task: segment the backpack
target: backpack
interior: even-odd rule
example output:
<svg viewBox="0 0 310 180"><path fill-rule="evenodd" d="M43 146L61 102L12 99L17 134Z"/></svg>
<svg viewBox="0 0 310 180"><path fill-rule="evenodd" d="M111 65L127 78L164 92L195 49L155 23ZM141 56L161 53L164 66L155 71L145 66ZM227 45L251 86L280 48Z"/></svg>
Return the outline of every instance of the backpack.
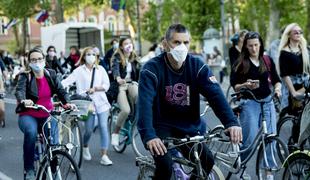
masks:
<svg viewBox="0 0 310 180"><path fill-rule="evenodd" d="M270 87L272 87L272 83L271 68L271 60L269 56L265 55L263 55L263 60L266 66L268 73L268 82Z"/></svg>

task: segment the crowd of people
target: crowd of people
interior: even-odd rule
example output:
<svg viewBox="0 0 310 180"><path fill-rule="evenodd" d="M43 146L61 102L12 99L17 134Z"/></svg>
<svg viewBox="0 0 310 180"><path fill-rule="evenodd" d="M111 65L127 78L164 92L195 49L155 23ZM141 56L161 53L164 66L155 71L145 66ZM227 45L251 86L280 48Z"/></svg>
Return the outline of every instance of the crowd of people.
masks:
<svg viewBox="0 0 310 180"><path fill-rule="evenodd" d="M17 83L15 93L17 101L18 124L20 129L24 134L24 167L26 174L25 179L35 179L34 164L34 152L37 129L49 116L44 112L25 109L25 105L39 104L44 106L49 110L53 109L52 96L57 94L65 108L74 107L69 103L68 94L64 88L76 83L76 94L89 94L94 104L95 110L87 119L83 136L83 158L88 161L92 159L89 143L95 124L95 117L97 117L100 133L101 165L113 165L112 161L108 156L109 144L117 146L119 142L119 132L129 114L136 108L137 112L138 129L145 147L152 153L156 166L155 179L170 179L172 172L172 156L161 140L167 137L182 137L198 135L205 132L205 122L200 119L200 95L204 96L221 122L229 133L233 143L242 143L242 148L246 149L253 141L260 127L259 120L261 112L259 103L255 102L251 96L244 96L241 101L242 108L239 120L234 115L224 96L217 80L207 64L189 53L191 38L189 30L183 24L175 24L170 26L161 42L152 46L146 56L140 59L135 52L134 44L130 37L111 40L110 48L102 58L100 49L94 46L85 47L81 52L77 46L70 47L70 55L66 58L63 51L57 58L57 47L50 45L45 53L39 46L19 56L21 69ZM233 43L229 51L229 57L231 66L230 83L235 91L245 88L250 89L258 99L271 99L274 92L282 101L282 114L296 112L293 106L305 92L308 85L310 69L309 62L309 54L303 32L298 24L293 23L286 26L277 45L278 51L277 55L266 55L262 36L257 32L242 30L231 39ZM264 113L267 118L268 133L276 133L276 113L272 99L264 108ZM116 126L110 138L108 127L109 110L113 101L121 107ZM207 175L211 170L214 163L210 150L204 145L198 150L203 152L201 158L203 167ZM7 72L13 70L14 63L12 57L7 54L3 54L0 60L1 76L6 76ZM117 95L111 99L107 93L110 87L116 88ZM222 60L222 55L215 46L213 59ZM56 75L68 73L68 77L62 80ZM184 153L190 153L191 146L180 150ZM273 174L267 172L266 180L274 179ZM298 132L292 143L298 142ZM4 109L4 104L0 104L0 111ZM272 153L268 153L268 160L272 158ZM0 84L0 91L4 91L4 87ZM293 127L295 133L300 127ZM241 158L246 157L246 151ZM0 116L1 121L5 116Z"/></svg>

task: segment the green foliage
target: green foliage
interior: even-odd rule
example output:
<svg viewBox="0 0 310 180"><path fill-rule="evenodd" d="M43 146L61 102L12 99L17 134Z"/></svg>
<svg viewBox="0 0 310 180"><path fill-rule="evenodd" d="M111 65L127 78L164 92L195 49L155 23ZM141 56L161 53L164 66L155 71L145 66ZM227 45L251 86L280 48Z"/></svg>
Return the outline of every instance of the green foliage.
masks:
<svg viewBox="0 0 310 180"><path fill-rule="evenodd" d="M157 42L158 38L160 38L160 34L158 25L157 20L156 14L157 8L155 4L150 3L150 10L143 15L143 17L141 25L141 34L144 39L149 41L152 42Z"/></svg>

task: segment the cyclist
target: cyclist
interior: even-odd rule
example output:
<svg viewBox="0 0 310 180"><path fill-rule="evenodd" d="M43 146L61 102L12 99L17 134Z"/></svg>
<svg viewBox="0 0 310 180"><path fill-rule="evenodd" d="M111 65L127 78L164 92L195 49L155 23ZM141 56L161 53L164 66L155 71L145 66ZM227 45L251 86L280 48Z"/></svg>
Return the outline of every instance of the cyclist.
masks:
<svg viewBox="0 0 310 180"><path fill-rule="evenodd" d="M279 47L280 53L279 59L279 63L280 75L285 85L282 89L283 93L283 96L281 100L281 117L286 113L298 115L300 109L302 109L302 101L298 100L305 92L305 87L309 81L309 75L310 71L309 67L309 57L306 40L303 36L303 31L297 23L292 23L287 25L282 35ZM292 142L288 142L291 144L297 143L298 139L300 121L297 125L294 124L292 128Z"/></svg>
<svg viewBox="0 0 310 180"><path fill-rule="evenodd" d="M67 68L67 67L68 62L71 67L70 71L73 72L73 70L77 68L79 66L78 62L80 58L80 52L77 46L71 46L70 49L70 54L67 58L65 62L62 66L65 68Z"/></svg>
<svg viewBox="0 0 310 180"><path fill-rule="evenodd" d="M229 106L224 96L220 87L210 69L203 61L187 53L190 45L190 33L184 25L178 24L173 24L167 30L163 44L165 52L148 61L143 67L141 71L139 83L138 108L138 129L144 144L150 151L155 161L156 168L155 175L155 179L170 179L172 172L172 163L171 154L166 148L161 139L168 137L173 137L182 138L188 135L192 136L205 133L205 126L203 122L200 118L200 94L206 97L217 116L222 122L229 132L234 143L239 143L242 139L242 133L237 120ZM198 149L201 154L202 166L207 174L210 172L214 163L212 155L205 144ZM185 157L190 153L191 145L181 149L182 154L186 154Z"/></svg>
<svg viewBox="0 0 310 180"><path fill-rule="evenodd" d="M115 129L116 130L112 133L111 142L112 145L118 146L119 142L119 132L124 123L131 111L129 102L134 106L138 93L138 85L136 81L138 80L138 69L139 64L137 60L137 56L134 50L133 44L131 38L121 38L119 42L119 47L116 51L112 58L112 71L114 79L118 82L119 86L119 92L117 98L117 102L120 107L120 111ZM129 81L132 83L127 83Z"/></svg>
<svg viewBox="0 0 310 180"><path fill-rule="evenodd" d="M101 141L101 151L102 155L100 163L104 165L112 165L112 161L108 158L107 153L109 142L109 137L108 128L107 124L110 106L105 93L109 88L110 84L108 76L104 68L98 65L98 61L97 54L94 52L93 47L86 47L83 51L81 57L79 61L80 66L73 71L67 78L62 81L62 84L66 87L71 84L76 83L77 89L77 93L80 94L84 92L88 92L95 106L95 114L90 115L88 119L85 123L85 131L83 139L84 140L83 157L86 160L91 160L91 156L88 145L90 139L94 128L95 116L97 114L99 126Z"/></svg>
<svg viewBox="0 0 310 180"><path fill-rule="evenodd" d="M18 122L20 130L24 133L24 142L23 146L24 162L24 168L26 172L25 180L31 180L35 179L34 164L35 147L35 143L37 135L37 131L40 130L43 124L49 116L48 112L38 111L30 109L26 109L25 106L30 106L34 104L39 104L45 106L48 110L52 110L53 106L51 98L54 94L57 94L65 108L70 108L74 106L68 103L68 97L66 92L63 88L59 80L56 75L56 71L49 69L45 69L45 60L44 55L41 49L35 48L30 50L28 54L29 64L30 70L24 72L20 74L17 85L15 94L18 104L16 110L19 115ZM52 127L53 143L57 143L57 129L56 122L52 120Z"/></svg>
<svg viewBox="0 0 310 180"><path fill-rule="evenodd" d="M264 56L263 57L264 47L262 39L257 32L248 32L245 36L240 56L235 65L231 74L231 84L237 92L242 88L247 88L251 90L257 99L264 99L267 101L271 98L270 79L277 96L281 96L281 82L276 70L275 66L272 60L270 58L271 68L269 73L267 64L263 58L268 58ZM253 142L255 137L258 132L260 124L259 122L261 113L265 114L268 130L267 128L268 133L276 133L276 114L273 101L269 102L264 105L264 112L261 112L260 103L255 102L250 95L242 98L241 105L240 121L244 139L242 148L245 149ZM269 165L272 165L270 148L268 148L267 152L269 151L268 155ZM267 179L274 179L271 173L267 172ZM242 160L246 157L250 150L240 156Z"/></svg>
<svg viewBox="0 0 310 180"><path fill-rule="evenodd" d="M57 59L56 52L56 48L53 46L49 46L47 49L46 64L46 68L49 68L54 70L58 73L64 74L64 71L60 64L59 60Z"/></svg>

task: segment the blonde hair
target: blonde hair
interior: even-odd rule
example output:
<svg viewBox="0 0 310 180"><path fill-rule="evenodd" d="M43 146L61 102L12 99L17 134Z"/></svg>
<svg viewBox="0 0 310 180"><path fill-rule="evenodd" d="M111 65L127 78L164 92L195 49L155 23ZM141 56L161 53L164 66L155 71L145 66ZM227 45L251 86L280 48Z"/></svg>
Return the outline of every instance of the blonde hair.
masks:
<svg viewBox="0 0 310 180"><path fill-rule="evenodd" d="M303 72L306 73L310 74L309 63L309 56L307 46L307 42L306 40L302 35L301 38L299 42L299 47L301 48L303 64ZM297 23L292 23L288 25L287 25L281 37L280 43L279 46L279 53L286 48L287 48L290 42L289 35L290 34L292 29L297 26L300 27Z"/></svg>
<svg viewBox="0 0 310 180"><path fill-rule="evenodd" d="M85 56L86 56L87 51L92 50L93 52L93 47L88 46L90 47L85 47L83 50L79 60L77 63L77 64L81 65L86 64ZM97 56L94 57L96 57L95 66L97 67L99 62L97 61L99 61Z"/></svg>

